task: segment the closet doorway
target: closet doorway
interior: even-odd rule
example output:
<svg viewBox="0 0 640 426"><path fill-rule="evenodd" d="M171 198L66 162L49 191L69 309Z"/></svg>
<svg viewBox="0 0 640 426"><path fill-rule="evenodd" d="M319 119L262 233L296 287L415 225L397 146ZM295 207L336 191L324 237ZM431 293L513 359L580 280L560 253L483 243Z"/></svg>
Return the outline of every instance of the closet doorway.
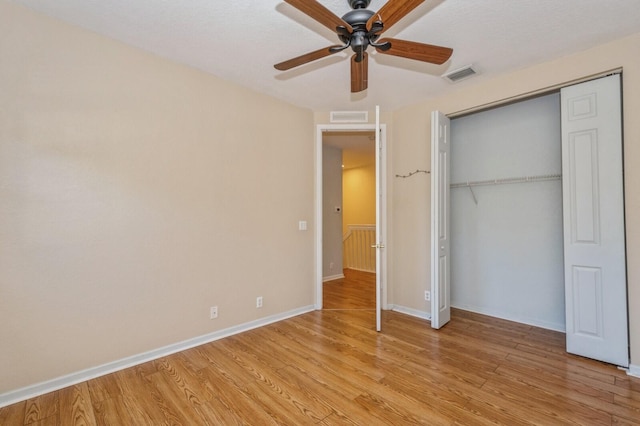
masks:
<svg viewBox="0 0 640 426"><path fill-rule="evenodd" d="M451 120L450 179L446 196L436 194L439 199L450 200L450 275L450 294L451 306L525 323L566 332L567 351L622 366L628 366L628 352L624 234L620 76L614 75L561 89L560 93L553 93Z"/></svg>
<svg viewBox="0 0 640 426"><path fill-rule="evenodd" d="M562 171L560 93L556 92L542 96L452 119L451 124L450 227L451 243L451 305L463 309L560 331L565 329L564 273L563 262Z"/></svg>

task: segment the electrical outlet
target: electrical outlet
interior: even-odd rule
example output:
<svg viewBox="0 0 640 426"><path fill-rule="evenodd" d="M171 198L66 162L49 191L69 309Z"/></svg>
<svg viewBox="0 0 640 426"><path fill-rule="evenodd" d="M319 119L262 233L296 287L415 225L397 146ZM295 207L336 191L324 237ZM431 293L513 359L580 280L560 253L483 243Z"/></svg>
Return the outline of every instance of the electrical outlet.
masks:
<svg viewBox="0 0 640 426"><path fill-rule="evenodd" d="M210 319L216 319L218 316L218 307L216 306L212 306L210 309Z"/></svg>
<svg viewBox="0 0 640 426"><path fill-rule="evenodd" d="M431 299L431 295L430 291L425 291L425 296L424 294L425 300L426 301L430 301Z"/></svg>
<svg viewBox="0 0 640 426"><path fill-rule="evenodd" d="M256 300L256 307L258 308L262 308L263 304L263 298L262 296L258 296Z"/></svg>
<svg viewBox="0 0 640 426"><path fill-rule="evenodd" d="M334 267L334 264L335 263L331 262L329 264L329 268L331 271Z"/></svg>

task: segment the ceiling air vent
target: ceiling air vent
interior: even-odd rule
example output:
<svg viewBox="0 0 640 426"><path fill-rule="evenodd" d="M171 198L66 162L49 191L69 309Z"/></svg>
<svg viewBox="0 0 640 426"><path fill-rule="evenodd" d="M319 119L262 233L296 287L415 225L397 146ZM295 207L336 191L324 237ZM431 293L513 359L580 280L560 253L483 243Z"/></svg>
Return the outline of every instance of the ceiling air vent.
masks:
<svg viewBox="0 0 640 426"><path fill-rule="evenodd" d="M473 68L471 64L466 66L442 75L442 77L449 81L449 82L454 83L464 79L468 78L477 74L477 72Z"/></svg>
<svg viewBox="0 0 640 426"><path fill-rule="evenodd" d="M368 123L368 111L330 111L330 123Z"/></svg>

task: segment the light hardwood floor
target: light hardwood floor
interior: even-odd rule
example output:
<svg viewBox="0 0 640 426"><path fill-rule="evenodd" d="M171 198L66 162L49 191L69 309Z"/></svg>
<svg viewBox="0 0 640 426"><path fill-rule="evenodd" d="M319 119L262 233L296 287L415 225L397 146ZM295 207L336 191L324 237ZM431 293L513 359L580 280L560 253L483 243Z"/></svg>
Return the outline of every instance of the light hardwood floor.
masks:
<svg viewBox="0 0 640 426"><path fill-rule="evenodd" d="M427 321L393 312L384 312L382 333L374 332L374 310L360 307L350 310L335 306L332 310L316 311L224 339L0 409L0 425L77 425L248 424L327 425L348 424L366 425L403 424L448 425L521 424L640 425L640 380L628 377L616 367L565 353L563 334L454 309L451 322L439 331L432 330ZM350 304L362 307L362 285L355 284ZM347 296L345 283L324 293Z"/></svg>
<svg viewBox="0 0 640 426"><path fill-rule="evenodd" d="M328 310L353 309L375 309L376 305L375 292L375 274L348 269L344 269L345 278L325 282L323 286L323 309Z"/></svg>

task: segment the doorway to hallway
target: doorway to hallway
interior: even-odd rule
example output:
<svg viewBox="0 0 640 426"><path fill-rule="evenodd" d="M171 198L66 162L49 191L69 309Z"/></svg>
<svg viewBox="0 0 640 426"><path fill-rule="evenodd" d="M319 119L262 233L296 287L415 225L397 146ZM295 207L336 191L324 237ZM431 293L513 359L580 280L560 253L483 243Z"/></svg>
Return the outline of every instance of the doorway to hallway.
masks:
<svg viewBox="0 0 640 426"><path fill-rule="evenodd" d="M325 201L323 188L324 184L323 140L326 134L331 134L335 132L349 132L353 134L365 132L373 133L373 140L375 148L375 240L369 246L375 254L375 296L376 300L375 309L376 330L380 331L381 317L381 309L387 306L386 271L387 254L385 249L386 233L386 183L387 179L386 164L386 126L379 123L379 109L376 108L376 124L337 124L317 125L316 130L316 273L316 309L323 309L323 299L325 268L333 266L333 272L328 276L339 280L343 276L332 276L343 269L341 264L338 268L336 260L332 261L325 253L325 247L329 242L325 233L325 218L335 218L337 213L342 213L342 197L338 204ZM332 259L338 259L342 262L341 255ZM340 234L342 227L342 222L340 221Z"/></svg>
<svg viewBox="0 0 640 426"><path fill-rule="evenodd" d="M322 133L322 145L323 237L322 251L323 257L323 309L375 309L376 251L373 247L376 243L376 170L375 131L334 131Z"/></svg>

